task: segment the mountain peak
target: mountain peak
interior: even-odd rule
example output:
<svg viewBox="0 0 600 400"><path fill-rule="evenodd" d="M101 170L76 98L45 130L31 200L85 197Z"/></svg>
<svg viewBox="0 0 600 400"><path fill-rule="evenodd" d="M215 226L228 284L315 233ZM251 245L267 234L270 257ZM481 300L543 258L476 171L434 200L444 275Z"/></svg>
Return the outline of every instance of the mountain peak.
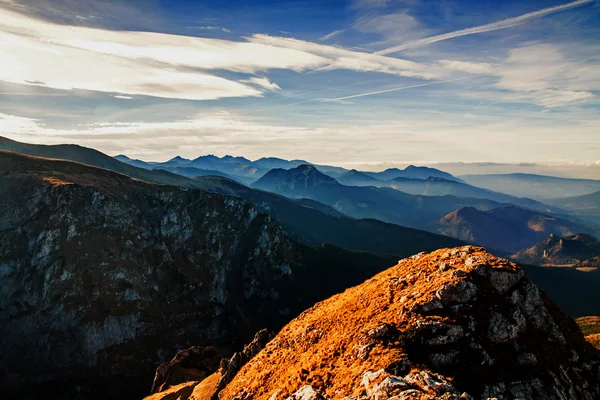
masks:
<svg viewBox="0 0 600 400"><path fill-rule="evenodd" d="M575 323L558 309L524 274L514 263L493 256L480 247L465 246L412 256L361 284L313 306L291 322L232 378L225 367L195 387L194 393L207 391L214 380L222 382L221 387L212 387L212 394L220 398L337 399L362 393L364 399L401 398L437 399L486 398L538 398L559 399L553 393L570 393L570 398L597 398L600 394L600 385L595 374L600 366L597 354L592 352Z"/></svg>
<svg viewBox="0 0 600 400"><path fill-rule="evenodd" d="M176 156L167 161L168 162L182 162L189 161L189 160L182 157L178 155L179 156Z"/></svg>
<svg viewBox="0 0 600 400"><path fill-rule="evenodd" d="M302 164L294 168L288 169L272 169L252 185L253 187L278 193L292 197L304 197L311 198L310 194L304 192L309 191L321 185L330 185L335 184L339 185L335 179L320 172L315 166L308 164Z"/></svg>

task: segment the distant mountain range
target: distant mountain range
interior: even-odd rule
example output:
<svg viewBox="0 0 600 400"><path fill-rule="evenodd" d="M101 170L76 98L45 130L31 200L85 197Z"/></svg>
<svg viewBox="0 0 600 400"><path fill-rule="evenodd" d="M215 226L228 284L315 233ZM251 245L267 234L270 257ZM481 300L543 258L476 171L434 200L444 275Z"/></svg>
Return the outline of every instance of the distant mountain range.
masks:
<svg viewBox="0 0 600 400"><path fill-rule="evenodd" d="M600 225L600 191L589 194L571 197L556 199L552 199L548 200L548 203L561 208L567 211L571 214L583 219L591 221L596 224Z"/></svg>
<svg viewBox="0 0 600 400"><path fill-rule="evenodd" d="M477 243L492 249L504 251L508 254L512 254L522 249L532 246L551 234L565 236L586 232L598 235L598 231L589 227L556 217L513 206L506 206L484 211L471 207L464 207L441 218L437 225L437 231L442 234L460 239L465 241Z"/></svg>
<svg viewBox="0 0 600 400"><path fill-rule="evenodd" d="M144 181L187 188L202 189L211 192L239 197L251 203L261 211L267 212L281 224L287 234L298 241L312 245L330 243L347 249L405 256L421 251L430 251L440 247L449 247L459 245L463 242L447 237L380 221L375 219L356 219L340 216L340 212L328 206L312 200L300 199L296 201L273 193L252 189L235 181L223 177L211 176L198 177L194 179L161 170L149 170L126 164L95 150L75 145L60 145L52 146L25 144L0 137L0 150L8 150L37 156L75 161L112 170Z"/></svg>
<svg viewBox="0 0 600 400"><path fill-rule="evenodd" d="M130 158L125 155L117 155L115 159L144 169L160 169L171 170L176 167L195 168L199 170L208 171L219 171L234 179L246 184L254 182L271 169L291 169L303 165L312 165L316 167L323 173L337 179L359 171L353 170L349 171L344 168L333 166L314 164L304 160L288 160L272 157L267 157L252 161L243 157L205 155L194 159L187 159L177 156L165 162L152 163ZM393 168L380 172L361 172L366 177L371 177L379 181L386 181L390 179L400 177L416 179L426 179L430 177L437 177L457 181L461 180L448 173L434 168L415 166L411 165L404 169ZM183 171L192 174L194 171ZM207 176L206 172L200 173Z"/></svg>
<svg viewBox="0 0 600 400"><path fill-rule="evenodd" d="M562 237L553 234L544 240L529 248L521 250L512 257L516 260L524 263L545 266L567 266L596 268L600 267L600 241L590 235L580 234L570 236Z"/></svg>
<svg viewBox="0 0 600 400"><path fill-rule="evenodd" d="M517 198L472 187L463 183L437 178L430 178L426 181L406 178L395 178L394 183L400 180L420 192L429 188L433 191L439 190L443 195L432 195L410 194L386 187L364 186L344 186L334 179L320 172L315 166L302 165L290 170L276 169L270 171L252 185L252 187L277 193L290 198L309 198L328 205L345 214L357 218L374 218L393 223L417 228L431 229L430 225L447 214L463 207L469 206L484 210L502 206L504 203L483 198L469 197L460 197L446 194L446 192L460 192L465 195L472 194L489 196L542 210L560 211L532 200ZM357 176L359 172L353 172L352 176Z"/></svg>
<svg viewBox="0 0 600 400"><path fill-rule="evenodd" d="M203 156L191 161L177 156L165 163L146 163L123 156L113 158L92 149L74 145L45 146L27 144L0 138L0 148L45 157L67 159L105 168L146 181L188 188L195 188L240 197L276 218L290 236L304 243L315 245L327 242L349 249L379 253L403 255L458 244L447 237L433 235L405 227L421 229L484 245L508 255L535 244L552 233L562 236L579 233L597 234L597 229L584 223L580 219L591 220L599 208L594 194L574 198L557 200L548 205L527 198L519 198L450 179L440 177L414 178L420 174L438 174L447 177L443 171L418 167L409 167L404 170L390 169L378 174L351 170L331 170L328 176L320 170L326 167L309 164L294 165L302 160L289 161L276 158L264 158L253 162L243 157L227 157ZM529 221L528 213L536 213L560 221L561 229L544 229L537 233L526 224L514 225L490 217L488 210L499 209L509 204L518 205L522 210L519 218ZM251 173L275 166L293 167L288 169L277 168L269 171L250 188L238 182L254 180ZM470 208L478 217L466 218L464 207ZM233 171L236 177L221 170L211 169L215 167ZM578 219L566 214L565 209L569 209ZM510 238L506 237L510 229L515 229ZM246 174L242 179L239 171ZM337 180L331 176L338 173Z"/></svg>
<svg viewBox="0 0 600 400"><path fill-rule="evenodd" d="M546 202L550 199L576 196L589 194L595 192L600 191L600 180L561 178L551 176L517 173L512 174L469 175L459 177L466 182L472 185L520 197L527 197Z"/></svg>
<svg viewBox="0 0 600 400"><path fill-rule="evenodd" d="M398 178L421 179L426 179L431 177L462 182L461 180L446 172L434 168L413 166L415 165L410 165L403 170L396 168L391 168L381 172L366 172L365 174L369 175L378 179L386 181L392 179Z"/></svg>

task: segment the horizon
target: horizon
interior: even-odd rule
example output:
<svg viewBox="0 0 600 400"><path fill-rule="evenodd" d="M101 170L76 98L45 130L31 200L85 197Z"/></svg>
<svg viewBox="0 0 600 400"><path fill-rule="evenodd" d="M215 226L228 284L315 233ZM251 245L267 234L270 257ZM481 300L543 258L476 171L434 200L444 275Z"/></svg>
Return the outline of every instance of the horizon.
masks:
<svg viewBox="0 0 600 400"><path fill-rule="evenodd" d="M0 135L19 141L47 144L74 143L106 152L149 161L166 160L178 155L187 158L203 154L239 154L252 160L271 155L285 159L304 159L316 164L342 165L358 169L384 165L440 165L460 163L496 163L512 167L521 163L597 170L600 163L598 92L600 88L600 9L598 1L528 1L430 3L417 0L363 0L316 2L208 2L144 0L70 1L0 0Z"/></svg>
<svg viewBox="0 0 600 400"><path fill-rule="evenodd" d="M467 162L462 161L441 163L413 162L358 163L346 162L327 162L318 163L303 159L293 158L287 159L271 155L267 155L254 159L243 156L245 155L227 154L219 155L211 153L207 154L201 154L188 158L177 155L171 158L157 160L134 158L124 153L114 154L105 153L114 158L122 156L134 161L140 161L155 164L165 163L174 159L179 158L189 161L206 156L213 156L221 159L225 157L243 158L253 163L264 158L270 158L288 161L303 161L311 165L330 166L363 172L380 172L390 169L404 169L410 166L435 168L458 177L467 175L524 174L576 179L589 179L600 180L600 161L595 163L550 163L546 164L538 163L496 163L483 161ZM60 143L59 145L79 145L75 143ZM30 142L21 142L31 144L42 144ZM94 150L98 149L88 147Z"/></svg>

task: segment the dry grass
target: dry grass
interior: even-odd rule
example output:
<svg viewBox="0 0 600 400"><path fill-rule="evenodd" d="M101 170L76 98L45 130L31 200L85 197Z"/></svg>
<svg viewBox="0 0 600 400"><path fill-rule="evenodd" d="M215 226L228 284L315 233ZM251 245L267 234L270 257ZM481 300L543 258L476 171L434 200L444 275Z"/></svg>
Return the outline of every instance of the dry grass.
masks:
<svg viewBox="0 0 600 400"><path fill-rule="evenodd" d="M235 378L220 395L220 399L232 399L244 392L252 399L267 399L279 389L278 399L285 398L302 386L309 384L332 399L359 393L352 393L365 371L386 368L396 361L403 358L403 337L410 338L416 327L416 320L409 310L415 305L428 303L442 285L464 279L452 274L457 269L468 272L472 269L464 264L465 258L472 256L479 256L486 259L493 267L515 270L514 264L498 259L479 249L468 255L452 257L454 267L444 271L439 268L440 258L451 249L442 249L416 260L409 259L379 274L359 286L347 290L310 308L289 324L258 355L245 365ZM366 332L387 323L399 330L397 343L383 343L369 339ZM368 357L360 358L360 346L369 344L371 349ZM441 321L441 317L431 317Z"/></svg>
<svg viewBox="0 0 600 400"><path fill-rule="evenodd" d="M579 326L587 341L591 343L594 347L600 350L600 316L587 316L576 319Z"/></svg>

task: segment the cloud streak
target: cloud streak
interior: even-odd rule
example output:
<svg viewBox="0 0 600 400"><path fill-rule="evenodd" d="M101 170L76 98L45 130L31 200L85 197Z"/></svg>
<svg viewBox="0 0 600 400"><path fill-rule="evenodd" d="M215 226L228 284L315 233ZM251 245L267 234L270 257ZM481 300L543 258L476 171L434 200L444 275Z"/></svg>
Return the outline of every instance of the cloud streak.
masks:
<svg viewBox="0 0 600 400"><path fill-rule="evenodd" d="M0 7L0 51L2 58L0 65L0 80L25 85L34 85L63 90L89 90L127 96L146 96L190 100L212 100L230 97L261 97L265 91L279 90L278 86L266 78L244 77L235 79L218 76L214 71L221 70L250 75L276 69L298 72L311 71L328 71L342 69L360 72L374 72L420 79L439 79L443 74L442 68L392 57L387 57L294 39L255 34L240 41L184 36L150 32L119 31L63 25L45 21Z"/></svg>
<svg viewBox="0 0 600 400"><path fill-rule="evenodd" d="M477 34L504 29L519 25L529 20L542 17L554 13L591 3L595 0L578 0L569 3L532 12L516 17L506 19L492 23L439 35L428 37L378 51L373 54L386 55L398 52L409 48L418 47L438 42L468 35Z"/></svg>
<svg viewBox="0 0 600 400"><path fill-rule="evenodd" d="M439 81L420 84L406 86L376 91L363 93L359 94L345 96L331 99L326 99L320 101L324 102L331 102L344 100L374 95L392 92L414 88L435 85L450 82L468 79L473 78L469 76L470 77L464 77L445 80Z"/></svg>

